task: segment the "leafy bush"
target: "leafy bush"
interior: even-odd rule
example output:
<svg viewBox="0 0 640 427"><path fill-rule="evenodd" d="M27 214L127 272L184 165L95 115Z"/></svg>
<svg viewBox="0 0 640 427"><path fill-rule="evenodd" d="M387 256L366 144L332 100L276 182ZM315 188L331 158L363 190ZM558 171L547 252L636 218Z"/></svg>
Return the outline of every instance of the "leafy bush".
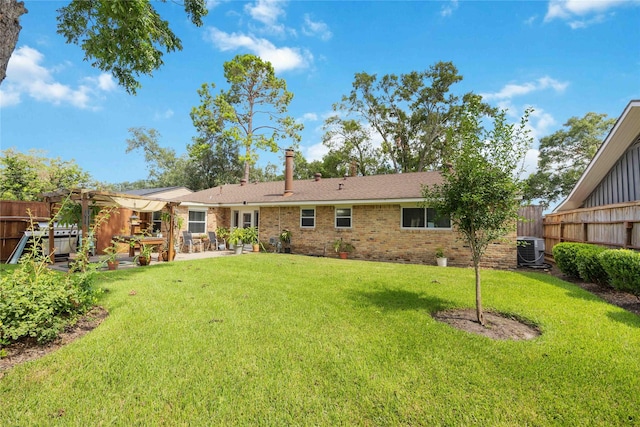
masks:
<svg viewBox="0 0 640 427"><path fill-rule="evenodd" d="M621 249L619 250L606 250L598 255L601 264L608 275L612 286L617 289L625 291L629 291L640 296L640 253L629 250Z"/></svg>
<svg viewBox="0 0 640 427"><path fill-rule="evenodd" d="M558 267L564 274L572 277L579 278L580 274L576 262L576 254L580 249L587 248L594 245L582 243L577 243L563 242L553 246L552 250L554 259Z"/></svg>
<svg viewBox="0 0 640 427"><path fill-rule="evenodd" d="M608 276L601 264L598 255L608 249L604 247L595 245L590 245L587 247L581 248L576 253L576 260L575 260L580 277L586 282L590 282L602 284L608 283Z"/></svg>
<svg viewBox="0 0 640 427"><path fill-rule="evenodd" d="M79 315L85 312L96 303L98 292L93 288L93 272L70 274L65 275L48 269L45 259L38 259L32 255L25 255L17 269L10 274L4 275L0 278L0 346L22 338L31 337L42 343L53 340L62 329Z"/></svg>

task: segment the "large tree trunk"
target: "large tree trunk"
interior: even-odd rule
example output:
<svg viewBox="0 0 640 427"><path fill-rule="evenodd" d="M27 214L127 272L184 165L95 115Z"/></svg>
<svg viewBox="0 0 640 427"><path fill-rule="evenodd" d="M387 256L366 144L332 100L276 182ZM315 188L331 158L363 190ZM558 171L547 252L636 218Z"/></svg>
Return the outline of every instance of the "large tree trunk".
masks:
<svg viewBox="0 0 640 427"><path fill-rule="evenodd" d="M0 85L6 77L6 71L9 60L15 48L21 28L19 21L20 16L28 12L23 3L16 0L0 0Z"/></svg>

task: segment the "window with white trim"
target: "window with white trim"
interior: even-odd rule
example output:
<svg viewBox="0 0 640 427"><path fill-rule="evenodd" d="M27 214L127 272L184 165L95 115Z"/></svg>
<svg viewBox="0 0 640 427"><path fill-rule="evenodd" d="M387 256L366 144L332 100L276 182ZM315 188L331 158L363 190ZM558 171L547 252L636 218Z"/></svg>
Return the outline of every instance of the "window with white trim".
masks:
<svg viewBox="0 0 640 427"><path fill-rule="evenodd" d="M450 217L439 215L435 209L429 208L403 207L401 210L402 214L401 223L401 228L451 228Z"/></svg>
<svg viewBox="0 0 640 427"><path fill-rule="evenodd" d="M300 213L300 228L315 228L315 208L301 208Z"/></svg>
<svg viewBox="0 0 640 427"><path fill-rule="evenodd" d="M189 210L188 215L188 231L195 233L206 233L206 226L207 210Z"/></svg>
<svg viewBox="0 0 640 427"><path fill-rule="evenodd" d="M335 228L351 228L352 224L352 209L349 207L336 207L335 212Z"/></svg>

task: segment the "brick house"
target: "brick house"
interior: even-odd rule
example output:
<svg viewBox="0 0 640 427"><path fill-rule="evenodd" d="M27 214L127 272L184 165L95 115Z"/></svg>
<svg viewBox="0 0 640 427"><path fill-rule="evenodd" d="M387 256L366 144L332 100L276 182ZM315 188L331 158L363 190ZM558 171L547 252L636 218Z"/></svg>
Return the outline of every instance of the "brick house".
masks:
<svg viewBox="0 0 640 427"><path fill-rule="evenodd" d="M184 227L195 233L215 231L217 227L240 227L257 226L261 242L266 243L275 238L285 229L291 230L291 253L321 256L336 256L331 245L337 238L354 244L355 250L349 257L358 259L413 263L435 264L435 250L442 247L452 266L472 266L469 249L462 243L446 218L438 218L432 208L422 207L422 187L442 182L439 172L427 172L323 179L318 173L314 179L293 181L293 151L286 151L285 181L256 183L227 184L173 199L181 204L176 211L185 219ZM515 230L507 241L491 245L484 258L484 267L512 268L516 266Z"/></svg>

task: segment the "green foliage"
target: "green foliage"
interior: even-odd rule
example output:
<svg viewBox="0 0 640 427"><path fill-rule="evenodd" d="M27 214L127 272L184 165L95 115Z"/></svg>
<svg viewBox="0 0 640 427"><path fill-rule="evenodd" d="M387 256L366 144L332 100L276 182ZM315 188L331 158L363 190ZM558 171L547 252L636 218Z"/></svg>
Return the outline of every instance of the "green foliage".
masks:
<svg viewBox="0 0 640 427"><path fill-rule="evenodd" d="M228 91L222 91L215 97L210 94L208 85L203 84L199 92L203 105L192 109L191 118L201 135L197 142L201 143L205 142L213 148L213 138L219 141L233 141L237 147L244 147L245 153L238 156L245 166L243 178L249 180L251 167L257 160L257 150L279 151L278 141L289 138L298 143L303 125L296 122L294 118L286 115L288 107L293 97L292 93L288 91L285 80L277 77L271 64L253 54L236 55L232 60L224 63L224 76L229 86Z"/></svg>
<svg viewBox="0 0 640 427"><path fill-rule="evenodd" d="M82 273L62 275L49 269L46 265L46 259L28 253L21 259L20 266L10 274L3 275L0 279L0 344L5 344L25 338L34 338L41 343L52 341L64 327L96 303L98 294L93 285L93 273Z"/></svg>
<svg viewBox="0 0 640 427"><path fill-rule="evenodd" d="M583 247L576 252L576 260L575 262L580 276L584 281L593 283L606 284L608 283L608 276L601 264L599 256L600 253L606 250L605 247L594 245L590 245L587 247Z"/></svg>
<svg viewBox="0 0 640 427"><path fill-rule="evenodd" d="M229 244L234 245L242 244L243 243L244 235L244 228L235 227L230 230L228 240Z"/></svg>
<svg viewBox="0 0 640 427"><path fill-rule="evenodd" d="M570 192L596 153L602 142L615 123L615 119L609 119L606 114L597 114L589 111L583 118L572 117L564 124L564 128L540 140L538 170L528 178L524 196L526 200L540 199L540 203L546 206L567 196Z"/></svg>
<svg viewBox="0 0 640 427"><path fill-rule="evenodd" d="M49 192L64 188L88 187L93 185L93 181L89 173L83 170L73 161L64 161L59 158L47 158L44 151L30 150L27 154L21 153L13 149L3 150L0 159L0 200L39 200L39 195L44 192Z"/></svg>
<svg viewBox="0 0 640 427"><path fill-rule="evenodd" d="M345 252L350 253L354 251L355 249L354 245L349 242L344 241L341 237L340 239L335 240L332 244L333 248L336 253Z"/></svg>
<svg viewBox="0 0 640 427"><path fill-rule="evenodd" d="M562 273L568 276L576 278L580 278L577 262L577 252L582 249L587 249L593 245L584 243L562 242L553 246L552 251L555 263Z"/></svg>
<svg viewBox="0 0 640 427"><path fill-rule="evenodd" d="M255 227L248 227L243 229L243 232L242 241L246 243L253 244L257 244L258 242L258 228L254 226Z"/></svg>
<svg viewBox="0 0 640 427"><path fill-rule="evenodd" d="M484 127L482 114L486 111L478 98L470 99L457 128L450 128L447 134L447 144L451 147L457 147L448 158L452 167L443 171L443 183L422 190L426 206L433 208L441 215L450 217L452 225L463 237L464 242L469 246L476 274L476 304L479 322L483 323L482 317L479 263L489 244L514 230L518 218L519 198L521 186L518 176L526 152L532 141L526 128L529 111L527 111L518 126L507 123L505 111L495 113L491 118L493 122L491 128Z"/></svg>
<svg viewBox="0 0 640 427"><path fill-rule="evenodd" d="M624 291L629 291L640 296L640 253L631 250L621 249L619 250L608 250L604 251L599 255L599 259L602 266L607 273L610 279L610 284L615 288Z"/></svg>
<svg viewBox="0 0 640 427"><path fill-rule="evenodd" d="M58 10L58 33L64 36L67 42L79 45L85 53L85 59L91 62L92 66L111 73L118 82L128 93L135 94L137 89L141 87L138 79L140 75L149 75L163 65L163 50L167 53L182 49L181 40L170 30L168 21L162 19L149 0L98 0L94 1L72 0L70 4ZM198 26L202 26L202 17L207 14L205 0L183 0L184 9L191 22Z"/></svg>
<svg viewBox="0 0 640 427"><path fill-rule="evenodd" d="M438 168L455 148L445 136L447 129L455 127L463 110L463 105L476 96L468 93L461 98L451 93L451 88L462 79L452 62L438 62L424 71L398 75L390 74L379 77L362 72L355 74L352 91L333 107L335 111L340 111L342 118L346 115L352 116L356 121L367 123L357 125L363 130L370 126L382 139L382 152L386 158L377 164L389 162L396 173L420 171ZM344 150L352 154L351 141L359 141L363 137L362 132L355 128L346 135ZM486 113L492 110L485 104L480 104ZM365 144L357 143L364 148L369 146ZM364 167L367 162L363 162L359 167Z"/></svg>

